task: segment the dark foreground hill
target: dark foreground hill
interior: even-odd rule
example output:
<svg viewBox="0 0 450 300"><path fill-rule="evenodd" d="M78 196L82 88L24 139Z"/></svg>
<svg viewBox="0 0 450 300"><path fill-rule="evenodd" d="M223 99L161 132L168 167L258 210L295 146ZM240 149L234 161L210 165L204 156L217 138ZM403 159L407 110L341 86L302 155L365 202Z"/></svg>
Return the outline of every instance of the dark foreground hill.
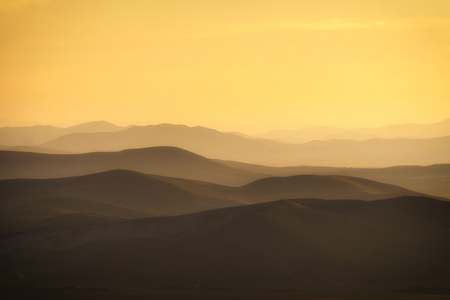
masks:
<svg viewBox="0 0 450 300"><path fill-rule="evenodd" d="M264 175L227 166L223 164L182 149L173 147L154 147L150 148L133 149L116 152L100 152L81 154L50 154L9 151L0 151L0 179L23 178L53 178L77 176L117 169L121 169L164 176L199 180L228 185L240 185L264 177Z"/></svg>
<svg viewBox="0 0 450 300"><path fill-rule="evenodd" d="M328 295L327 299L350 294L357 299L366 299L373 295L395 296L394 290L441 292L448 288L450 280L450 203L423 197L402 197L393 199L373 201L342 200L330 201L313 199L287 200L228 208L175 217L151 218L86 225L72 228L49 229L45 228L2 237L0 249L3 276L23 285L29 281L66 284L91 288L100 297L102 292L94 287L115 288L119 286L130 286L131 291L145 288L147 294L170 291L181 297L169 299L189 299L184 294L201 296L202 291L216 292L220 299L229 299L226 291L239 290L243 300L251 296L253 291L267 291L272 294L272 299L280 299L276 293L290 291L298 296L284 299L301 299L301 295L310 297ZM15 294L10 288L9 294Z"/></svg>

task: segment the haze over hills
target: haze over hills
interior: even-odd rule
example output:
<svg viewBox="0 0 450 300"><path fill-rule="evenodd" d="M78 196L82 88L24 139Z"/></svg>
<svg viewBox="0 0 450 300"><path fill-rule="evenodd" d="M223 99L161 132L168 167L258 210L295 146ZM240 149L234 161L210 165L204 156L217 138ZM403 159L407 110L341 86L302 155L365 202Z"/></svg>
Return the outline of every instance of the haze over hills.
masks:
<svg viewBox="0 0 450 300"><path fill-rule="evenodd" d="M0 0L0 300L417 300L450 300L450 0L202 0L198 1L174 0Z"/></svg>
<svg viewBox="0 0 450 300"><path fill-rule="evenodd" d="M262 290L293 290L312 295L362 292L363 298L368 289L384 295L393 289L423 288L440 291L450 280L449 240L449 203L429 198L421 192L449 197L449 170L450 136L428 139L375 139L364 141L335 140L290 144L198 127L166 124L115 129L109 125L89 124L74 128L74 133L65 134L43 144L14 148L21 151L0 151L0 178L17 178L0 180L0 250L1 276L20 285L44 281L48 284L78 286L79 281L92 286L144 287L143 295L151 295L162 288L177 292L185 288L213 290L233 289ZM441 164L426 166L401 166L381 168L319 167L312 166L276 167L248 164L247 162L281 165L389 166L399 164ZM50 152L82 152L77 154L56 154L34 153L29 151Z"/></svg>
<svg viewBox="0 0 450 300"><path fill-rule="evenodd" d="M6 215L34 206L36 202L45 201L57 207L48 207L54 209L60 209L59 202L50 200L55 199L74 201L81 200L85 202L89 201L116 206L141 212L152 215L176 215L223 207L246 204L246 202L235 197L215 190L213 184L145 174L122 170L113 170L105 172L82 176L53 179L27 179L5 180L0 181L1 204L2 214ZM112 216L125 217L111 213ZM94 209L91 213L98 213Z"/></svg>
<svg viewBox="0 0 450 300"><path fill-rule="evenodd" d="M364 178L376 181L397 185L427 194L450 198L450 164L440 164L425 166L418 166L408 165L383 168L342 168L336 167L314 166L275 167L242 163L233 161L215 160L221 163L236 168L241 169L260 174L265 174L265 177L270 176L289 176L305 174L328 175L341 175Z"/></svg>
<svg viewBox="0 0 450 300"><path fill-rule="evenodd" d="M219 288L222 294L228 288L245 288L249 297L254 290L289 289L311 296L329 292L335 295L364 291L359 300L375 293L394 296L391 291L397 289L424 287L433 292L447 286L450 278L450 241L448 237L450 230L450 203L423 197L402 197L393 199L366 202L354 200L327 201L315 199L287 200L221 209L174 217L151 218L86 225L74 231L69 228L44 228L10 235L1 240L1 259L5 275L13 278L19 276L28 279L67 282L81 282L90 286L121 285L145 286L149 294L162 287L171 290L194 288L198 291Z"/></svg>
<svg viewBox="0 0 450 300"><path fill-rule="evenodd" d="M52 126L40 126L42 125L23 127L4 127L0 128L0 145L4 147L19 146L32 146L41 144L61 136L77 132L110 132L123 130L126 127L121 127L105 121L95 121L64 128Z"/></svg>
<svg viewBox="0 0 450 300"><path fill-rule="evenodd" d="M239 136L201 127L190 127L179 125L162 124L153 126L133 127L118 132L102 133L79 133L63 136L39 146L42 147L71 152L116 151L126 149L159 146L172 146L179 147L206 157L211 158L274 165L313 165L382 167L395 165L416 164L425 165L449 162L450 144L450 136L431 139L376 139L365 141L335 140L325 141L315 141L304 144L295 145L260 139L249 139Z"/></svg>
<svg viewBox="0 0 450 300"><path fill-rule="evenodd" d="M179 148L171 147L155 147L149 148L125 150L118 152L101 152L81 154L61 155L4 151L0 151L0 179L25 178L51 178L77 176L117 169L122 169L157 175L199 180L228 185L241 185L257 179L265 177L265 175L230 167Z"/></svg>
<svg viewBox="0 0 450 300"><path fill-rule="evenodd" d="M230 155L238 149L247 152L253 150L255 146L260 146L275 151L283 148L284 144L262 139L251 139L231 133L225 133L212 129L198 126L196 127L190 127L183 125L161 124L159 125L137 126L132 127L120 132L102 133L80 133L63 136L42 145L41 146L59 150L68 149L73 152L114 151L135 148L139 148L159 146L173 146L185 149L203 155L197 150L201 150L221 154L219 156Z"/></svg>
<svg viewBox="0 0 450 300"><path fill-rule="evenodd" d="M205 182L150 175L124 170L114 170L83 176L53 179L28 179L0 180L0 204L3 230L19 230L51 218L67 214L86 214L117 218L136 218L145 216L178 215L218 208L243 205L289 198L302 198L307 197L329 199L356 199L371 200L402 196L418 196L422 194L399 187L357 178L337 176L304 175L289 177L276 177L263 179L240 187L229 187Z"/></svg>
<svg viewBox="0 0 450 300"><path fill-rule="evenodd" d="M431 195L446 197L450 197L450 164L445 164L426 166L400 166L384 168L347 168L306 166L290 167L274 167L219 160L214 161L179 148L169 147L154 147L152 148L134 149L117 152L108 152L64 155L58 155L4 151L0 151L0 179L27 178L52 178L77 176L117 169L129 170L149 174L205 181L223 185L240 186L265 177L304 175L308 174L317 175L343 175L363 178L396 185Z"/></svg>
<svg viewBox="0 0 450 300"><path fill-rule="evenodd" d="M303 143L308 141L317 140L343 139L356 140L366 140L376 138L435 138L450 135L450 119L448 119L432 124L401 124L391 125L375 128L358 128L354 129L330 127L310 127L294 130L274 130L258 135L259 137L273 139L281 142L294 143Z"/></svg>
<svg viewBox="0 0 450 300"><path fill-rule="evenodd" d="M38 153L53 154L71 154L70 152L52 149L34 146L0 146L0 151L6 151L27 152Z"/></svg>
<svg viewBox="0 0 450 300"><path fill-rule="evenodd" d="M235 194L241 198L255 203L271 201L281 199L304 198L339 199L350 199L371 200L397 197L401 195L408 196L417 196L421 194L397 186L376 182L370 180L359 178L344 176L304 175L298 175L286 177L272 177L259 180L237 188Z"/></svg>

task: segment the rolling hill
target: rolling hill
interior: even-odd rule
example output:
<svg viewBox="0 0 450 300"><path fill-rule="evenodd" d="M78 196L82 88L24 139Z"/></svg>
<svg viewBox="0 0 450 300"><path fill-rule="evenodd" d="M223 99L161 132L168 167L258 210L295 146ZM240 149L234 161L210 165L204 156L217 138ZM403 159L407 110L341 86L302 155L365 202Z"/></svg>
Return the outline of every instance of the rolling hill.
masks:
<svg viewBox="0 0 450 300"><path fill-rule="evenodd" d="M149 174L205 181L223 185L240 186L262 178L277 176L309 175L339 175L363 178L400 186L427 194L444 197L450 197L450 165L446 164L426 166L399 166L384 168L348 168L309 166L287 167L273 167L220 160L212 160L175 147L154 147L149 148L125 150L117 152L107 152L57 155L7 151L0 151L0 179L27 178L53 178L77 176L117 169L129 170Z"/></svg>
<svg viewBox="0 0 450 300"><path fill-rule="evenodd" d="M419 193L396 186L359 178L345 176L327 175L296 175L296 176L264 178L240 187L234 189L233 193L240 198L245 199L254 203L272 201L281 199L304 198L339 199L350 199L371 200L388 198L402 196L419 196Z"/></svg>
<svg viewBox="0 0 450 300"><path fill-rule="evenodd" d="M318 166L303 166L277 167L249 164L231 161L215 160L231 167L241 169L260 174L265 174L266 177L271 176L282 176L305 175L309 174L314 175L340 175L356 177L392 184L400 186L426 194L450 198L450 164L440 164L425 166L396 166L384 168L346 168Z"/></svg>
<svg viewBox="0 0 450 300"><path fill-rule="evenodd" d="M52 204L49 208L56 209L67 209L67 205L73 206L78 205L86 209L90 206L89 213L98 213L98 205L105 204L154 215L173 215L182 214L216 208L246 204L246 202L229 195L211 189L212 184L139 173L131 171L119 170L113 170L105 172L82 176L53 179L28 179L6 180L0 181L1 208L3 216L29 209L34 206L42 207L42 201ZM123 217L123 215L117 215L110 209L109 215ZM84 204L76 204L81 200Z"/></svg>
<svg viewBox="0 0 450 300"><path fill-rule="evenodd" d="M86 214L110 218L122 218L131 219L150 216L178 215L212 209L292 198L357 199L370 200L412 195L417 196L421 194L395 186L357 178L338 176L304 175L288 177L274 177L262 179L240 187L218 185L206 182L144 174L126 170L113 170L84 176L50 179L22 179L0 180L0 202L2 231L7 232L25 229L55 217L72 214Z"/></svg>
<svg viewBox="0 0 450 300"><path fill-rule="evenodd" d="M314 199L287 200L220 209L188 215L160 218L147 218L128 221L115 221L99 224L87 224L77 230L68 228L52 229L41 229L10 235L2 239L0 258L6 275L37 281L44 279L48 282L76 283L92 286L113 286L118 283L124 286L145 287L148 294L157 293L162 289L171 291L196 293L207 291L223 294L230 289L237 289L249 297L255 291L294 291L299 296L349 295L361 299L368 295L396 296L391 290L410 288L426 288L432 292L447 287L450 277L450 241L448 237L450 230L450 203L423 197L402 197L393 199L372 201L342 200L330 201Z"/></svg>
<svg viewBox="0 0 450 300"><path fill-rule="evenodd" d="M149 174L199 180L228 185L240 185L264 177L264 175L227 166L181 149L172 147L154 147L150 148L126 150L118 152L104 152L80 154L62 155L4 151L0 151L0 179L25 178L52 178L77 176L117 169L129 170Z"/></svg>

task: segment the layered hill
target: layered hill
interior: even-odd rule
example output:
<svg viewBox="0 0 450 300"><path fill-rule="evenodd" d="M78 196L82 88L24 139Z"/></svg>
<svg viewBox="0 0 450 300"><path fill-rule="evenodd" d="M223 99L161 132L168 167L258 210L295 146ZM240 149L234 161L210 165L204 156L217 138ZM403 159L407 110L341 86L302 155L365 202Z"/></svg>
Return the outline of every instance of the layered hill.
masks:
<svg viewBox="0 0 450 300"><path fill-rule="evenodd" d="M396 166L384 168L344 168L336 167L312 166L273 167L260 165L249 164L231 161L215 160L228 166L245 170L256 173L265 174L265 176L289 176L305 174L320 175L340 175L358 177L381 182L397 185L427 194L432 195L450 198L450 164L440 164L425 166Z"/></svg>
<svg viewBox="0 0 450 300"><path fill-rule="evenodd" d="M4 271L12 277L20 276L26 279L69 282L81 281L91 286L113 284L144 286L149 291L156 288L179 291L188 288L224 291L229 288L244 288L247 293L255 289L293 289L301 293L320 294L336 288L342 293L364 288L370 295L377 291L389 292L395 289L425 287L432 290L448 286L450 275L450 239L450 203L423 197L402 197L393 199L368 202L352 200L325 201L316 199L288 200L228 208L175 217L151 218L86 225L78 230L62 229L39 229L6 237L1 242L1 258Z"/></svg>
<svg viewBox="0 0 450 300"><path fill-rule="evenodd" d="M354 177L331 175L295 175L297 176L279 177L271 177L262 179L234 189L232 192L239 197L255 203L282 199L303 198L340 199L350 199L371 200L388 198L402 196L418 196L422 194L407 189L392 185Z"/></svg>
<svg viewBox="0 0 450 300"><path fill-rule="evenodd" d="M292 198L357 199L371 200L410 195L422 195L400 187L357 178L338 176L304 175L288 177L275 177L262 179L240 187L223 186L206 182L144 174L126 170L113 170L105 172L82 176L52 179L22 179L0 180L0 205L2 221L2 229L8 231L20 230L58 216L73 214L86 214L107 217L132 219L147 216L178 215L212 209Z"/></svg>
<svg viewBox="0 0 450 300"><path fill-rule="evenodd" d="M365 178L386 183L393 184L424 193L444 197L450 197L450 164L444 164L425 166L399 166L384 168L349 168L308 166L286 167L274 167L221 160L211 160L182 149L173 147L153 147L151 148L133 149L116 152L105 152L63 155L31 153L12 151L0 151L0 179L25 178L52 178L77 176L117 169L129 170L149 174L205 181L224 185L239 186L263 178L275 176L289 176L306 174L319 175L340 175Z"/></svg>
<svg viewBox="0 0 450 300"><path fill-rule="evenodd" d="M212 184L139 173L130 171L118 170L83 176L54 179L28 179L6 180L0 181L0 198L1 216L11 219L16 216L15 220L49 217L67 213L87 213L118 217L133 218L151 215L176 215L223 207L247 204L248 203L233 196L214 190Z"/></svg>
<svg viewBox="0 0 450 300"><path fill-rule="evenodd" d="M23 178L52 178L77 176L117 169L129 170L149 174L199 180L228 185L240 185L265 176L254 172L230 167L187 151L173 147L154 147L152 148L134 149L117 152L103 152L65 155L32 153L12 151L0 151L0 179Z"/></svg>
<svg viewBox="0 0 450 300"><path fill-rule="evenodd" d="M114 151L126 149L159 146L170 146L179 147L209 158L276 165L304 165L359 166L386 166L410 164L418 164L425 165L449 162L448 154L450 150L450 137L444 137L432 139L376 139L365 141L337 140L323 141L315 141L303 144L286 144L268 140L247 138L202 127L190 127L179 125L162 124L152 126L132 127L122 131L105 133L79 133L63 136L41 145L41 147L70 152Z"/></svg>

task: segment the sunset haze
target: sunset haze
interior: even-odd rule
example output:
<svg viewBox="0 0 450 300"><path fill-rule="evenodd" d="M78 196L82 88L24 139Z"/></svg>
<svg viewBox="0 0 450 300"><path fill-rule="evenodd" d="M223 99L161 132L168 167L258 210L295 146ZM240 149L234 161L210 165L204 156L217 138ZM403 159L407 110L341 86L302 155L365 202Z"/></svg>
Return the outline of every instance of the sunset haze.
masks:
<svg viewBox="0 0 450 300"><path fill-rule="evenodd" d="M2 126L15 126L23 124L54 124L66 126L93 120L106 120L121 125L170 123L207 126L223 130L235 130L254 133L272 129L297 128L306 125L323 125L353 127L369 127L400 123L431 123L440 121L450 116L450 4L447 0L351 1L163 1L155 0L115 1L1 0L0 5L0 90Z"/></svg>

